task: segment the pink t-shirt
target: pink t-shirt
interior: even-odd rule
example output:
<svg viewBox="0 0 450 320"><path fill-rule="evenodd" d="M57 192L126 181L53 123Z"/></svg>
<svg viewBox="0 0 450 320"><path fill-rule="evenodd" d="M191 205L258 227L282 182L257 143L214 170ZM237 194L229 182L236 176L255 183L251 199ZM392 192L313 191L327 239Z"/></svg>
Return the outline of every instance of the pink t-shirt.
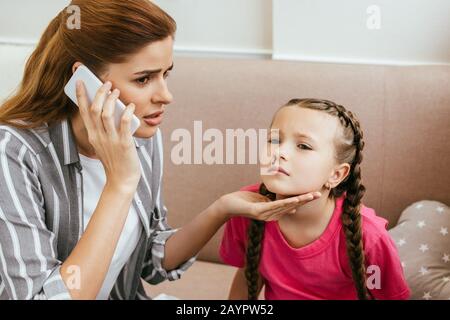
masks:
<svg viewBox="0 0 450 320"><path fill-rule="evenodd" d="M351 275L351 271L346 251L346 243L341 220L343 197L336 199L336 206L328 226L319 238L308 245L298 248L291 247L284 237L276 221L266 222L261 255L259 270L265 284L265 298L269 300L282 299L286 300L303 299L327 299L336 300L357 299L357 293ZM376 299L409 299L410 293L403 272L395 244L386 230L387 221L376 215L373 209L363 206L361 207L363 236L366 261L367 271L367 275L370 291ZM225 263L240 268L245 267L245 252L247 240L247 229L250 219L242 217L234 217L227 222L220 248L220 256ZM259 184L246 187L240 190L258 192Z"/></svg>

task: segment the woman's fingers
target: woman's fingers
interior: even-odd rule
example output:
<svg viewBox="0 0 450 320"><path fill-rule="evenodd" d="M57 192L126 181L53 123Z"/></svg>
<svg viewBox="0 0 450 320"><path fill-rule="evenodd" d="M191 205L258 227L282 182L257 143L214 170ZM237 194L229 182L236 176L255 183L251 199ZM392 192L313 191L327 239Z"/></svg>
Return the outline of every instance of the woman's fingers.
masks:
<svg viewBox="0 0 450 320"><path fill-rule="evenodd" d="M269 212L266 213L266 221L279 220L283 215L290 214L294 214L299 206L300 205L295 205L297 206L291 206L283 209L279 209Z"/></svg>
<svg viewBox="0 0 450 320"><path fill-rule="evenodd" d="M99 127L99 125L101 129L103 126L101 122L101 116L103 107L106 100L109 94L109 92L112 86L111 82L108 81L104 84L103 84L97 92L93 102L90 108L89 112L91 116L92 122L95 127Z"/></svg>
<svg viewBox="0 0 450 320"><path fill-rule="evenodd" d="M306 203L307 202L300 202L296 204L293 204L286 206L274 209L267 212L267 214L271 215L274 214L283 213L287 213L293 210Z"/></svg>
<svg viewBox="0 0 450 320"><path fill-rule="evenodd" d="M78 80L76 84L76 94L77 98L78 106L80 110L80 114L84 122L87 129L88 130L93 127L92 126L92 122L89 115L89 103L84 84L82 80Z"/></svg>
<svg viewBox="0 0 450 320"><path fill-rule="evenodd" d="M113 185L124 186L128 190L135 189L141 177L141 171L138 154L130 132L130 125L135 108L134 105L128 106L125 112L121 116L121 120L119 128L116 127L115 114L115 106L121 91L117 90L110 94L111 84L110 82L105 83L97 92L93 102L91 103L86 89L81 81L77 81L77 98L81 116L86 128L88 132L88 141L93 148L97 156L103 164L107 178Z"/></svg>
<svg viewBox="0 0 450 320"><path fill-rule="evenodd" d="M286 201L287 199L283 200L273 201L272 202L258 203L255 204L256 210L255 214L257 217L259 216L263 219L267 217L267 216L280 210L286 209L286 207L295 206L299 204L300 202L296 199L290 199L290 201Z"/></svg>
<svg viewBox="0 0 450 320"><path fill-rule="evenodd" d="M300 202L306 201L307 202L318 198L322 195L321 194L320 192L312 192L310 193L298 196L296 197L298 198ZM313 199L310 199L310 197L312 194Z"/></svg>
<svg viewBox="0 0 450 320"><path fill-rule="evenodd" d="M295 213L296 208L300 205L298 204L292 204L292 205L285 207L279 207L281 208L274 209L267 211L261 212L255 219L267 221L276 220L277 220L282 216L286 214L293 213Z"/></svg>
<svg viewBox="0 0 450 320"><path fill-rule="evenodd" d="M296 208L320 197L321 196L320 192L315 192L289 198L270 202L256 203L255 218L261 220L265 220L269 221L282 216L283 215L289 213L293 213Z"/></svg>
<svg viewBox="0 0 450 320"><path fill-rule="evenodd" d="M102 114L101 112L101 117L103 124L103 126L107 134L112 136L113 138L118 136L117 135L117 131L115 127L114 115L116 102L120 94L120 92L118 89L114 89L112 93L108 96L103 107Z"/></svg>
<svg viewBox="0 0 450 320"><path fill-rule="evenodd" d="M122 139L127 140L128 138L131 134L131 122L135 109L135 105L131 102L127 107L122 116L120 123L120 135Z"/></svg>
<svg viewBox="0 0 450 320"><path fill-rule="evenodd" d="M308 201L313 199L313 197L310 193L305 195L299 196L268 202L264 203L260 203L258 204L260 213L261 212L268 211L287 207L291 205L297 205L301 203L301 202Z"/></svg>

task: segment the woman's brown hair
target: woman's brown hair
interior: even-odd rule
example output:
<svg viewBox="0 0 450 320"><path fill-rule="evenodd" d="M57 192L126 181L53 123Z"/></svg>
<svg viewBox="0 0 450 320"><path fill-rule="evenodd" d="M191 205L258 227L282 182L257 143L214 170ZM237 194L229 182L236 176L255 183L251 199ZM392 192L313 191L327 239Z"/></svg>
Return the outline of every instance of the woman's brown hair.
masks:
<svg viewBox="0 0 450 320"><path fill-rule="evenodd" d="M362 300L368 299L371 295L366 286L366 276L360 210L362 198L365 192L365 188L361 180L361 163L363 158L362 151L364 147L363 134L359 122L352 112L348 111L342 106L328 100L310 99L293 99L281 108L291 106L323 111L338 118L343 127L343 136L335 141L335 155L337 163L347 163L351 165L349 175L337 186L330 190L329 197L333 199L340 198L345 192L345 198L343 204L342 222L346 240L347 253L358 298ZM248 230L248 240L246 256L246 274L248 289L248 299L253 300L257 299L257 293L259 276L258 269L261 252L261 245L264 234L264 222L252 220ZM276 195L269 191L263 183L258 191L273 201Z"/></svg>
<svg viewBox="0 0 450 320"><path fill-rule="evenodd" d="M98 75L104 72L107 65L111 63L120 63L126 61L128 56L135 53L147 45L174 35L176 30L176 23L170 16L149 0L72 0L69 6L78 6L80 14L80 28L69 28L67 22L74 17L65 8L52 20L44 32L36 48L27 61L22 81L17 91L0 106L0 123L22 128L35 128L47 123L58 121L72 116L76 111L76 107L64 93L63 89L72 74L72 67L76 61L80 61Z"/></svg>

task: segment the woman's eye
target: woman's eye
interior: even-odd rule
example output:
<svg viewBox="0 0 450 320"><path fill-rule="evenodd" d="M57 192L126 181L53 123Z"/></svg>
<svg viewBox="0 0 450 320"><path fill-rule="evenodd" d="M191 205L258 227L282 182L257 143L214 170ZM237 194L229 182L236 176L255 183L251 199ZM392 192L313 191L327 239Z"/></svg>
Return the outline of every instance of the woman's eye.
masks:
<svg viewBox="0 0 450 320"><path fill-rule="evenodd" d="M141 78L135 80L138 84L143 86L147 84L150 80L150 77L148 76Z"/></svg>
<svg viewBox="0 0 450 320"><path fill-rule="evenodd" d="M308 145L304 144L300 144L297 146L301 149L308 150L312 150Z"/></svg>
<svg viewBox="0 0 450 320"><path fill-rule="evenodd" d="M150 76L146 76L135 80L135 82L141 86L144 86L148 84L154 77ZM165 80L166 79L169 77L170 72L165 72L163 76Z"/></svg>

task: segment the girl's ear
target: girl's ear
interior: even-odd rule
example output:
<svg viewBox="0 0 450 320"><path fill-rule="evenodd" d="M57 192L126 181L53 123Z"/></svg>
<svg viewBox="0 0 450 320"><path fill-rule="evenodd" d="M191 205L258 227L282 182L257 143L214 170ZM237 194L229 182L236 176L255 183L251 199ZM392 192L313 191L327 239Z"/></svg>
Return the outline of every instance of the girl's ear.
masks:
<svg viewBox="0 0 450 320"><path fill-rule="evenodd" d="M336 187L349 175L351 166L347 163L343 163L343 164L338 165L333 171L329 179L328 178L328 182L331 186L331 188L335 188Z"/></svg>

